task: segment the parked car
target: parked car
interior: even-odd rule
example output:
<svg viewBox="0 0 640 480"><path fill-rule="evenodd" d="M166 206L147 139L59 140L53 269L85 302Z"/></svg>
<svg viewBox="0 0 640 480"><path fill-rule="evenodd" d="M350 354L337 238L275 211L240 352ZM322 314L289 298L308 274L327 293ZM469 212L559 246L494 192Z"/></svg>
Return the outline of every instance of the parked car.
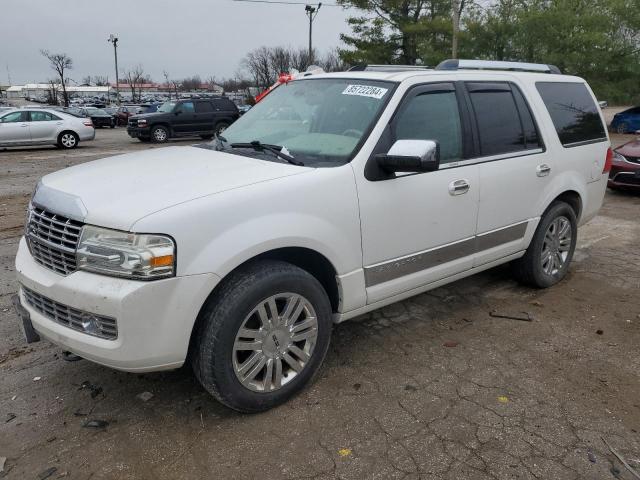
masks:
<svg viewBox="0 0 640 480"><path fill-rule="evenodd" d="M93 140L96 132L90 119L81 119L56 110L46 109L16 109L6 112L0 112L0 147L34 145L55 145L61 148L76 148L79 142Z"/></svg>
<svg viewBox="0 0 640 480"><path fill-rule="evenodd" d="M631 133L640 130L640 105L615 114L610 125L610 130L620 134Z"/></svg>
<svg viewBox="0 0 640 480"><path fill-rule="evenodd" d="M596 215L602 203L612 156L604 121L593 94L584 79L558 74L555 66L458 60L445 62L434 71L391 67L385 72L355 71L301 78L278 87L209 144L146 150L70 167L41 178L30 204L25 237L20 241L16 260L19 294L16 300L28 342L43 337L86 359L121 370L137 372L174 369L189 361L202 385L225 405L243 412L259 412L283 403L314 378L328 350L332 325L509 261L518 280L538 288L550 287L565 278L573 256L579 227ZM160 117L180 118L190 111L180 102L164 106ZM272 113L294 109L298 118L272 119Z"/></svg>
<svg viewBox="0 0 640 480"><path fill-rule="evenodd" d="M612 161L612 168L609 177L608 186L613 189L634 189L640 191L640 138L637 138L615 149Z"/></svg>
<svg viewBox="0 0 640 480"><path fill-rule="evenodd" d="M166 102L154 113L143 114L130 117L127 129L129 135L142 141L153 141L159 143L165 142L174 137L199 136L204 139L210 139L216 134L220 134L240 116L236 105L230 100L224 97L209 99L183 100Z"/></svg>
<svg viewBox="0 0 640 480"><path fill-rule="evenodd" d="M95 128L101 128L106 127L115 128L116 122L112 116L104 110L99 108L91 107L81 107L77 110L80 115L91 119Z"/></svg>
<svg viewBox="0 0 640 480"><path fill-rule="evenodd" d="M117 115L117 125L122 126L127 126L129 117L137 114L137 110L141 107L138 105L123 105L118 108Z"/></svg>
<svg viewBox="0 0 640 480"><path fill-rule="evenodd" d="M107 107L103 109L105 112L111 116L113 125L116 126L118 125L118 107Z"/></svg>

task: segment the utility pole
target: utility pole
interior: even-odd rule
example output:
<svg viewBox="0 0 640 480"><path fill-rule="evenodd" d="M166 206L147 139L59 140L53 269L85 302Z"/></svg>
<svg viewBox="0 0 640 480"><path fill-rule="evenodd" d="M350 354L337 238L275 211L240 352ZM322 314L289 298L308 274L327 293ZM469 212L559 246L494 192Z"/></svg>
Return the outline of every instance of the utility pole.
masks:
<svg viewBox="0 0 640 480"><path fill-rule="evenodd" d="M116 94L117 104L120 105L119 84L118 66L117 53L117 47L118 39L115 35L111 34L108 40L108 42L112 43L114 48L115 65L116 83L115 81L116 89Z"/></svg>
<svg viewBox="0 0 640 480"><path fill-rule="evenodd" d="M309 5L305 5L305 12L309 19L309 38L308 47L309 67L313 62L312 34L312 28L313 22L318 13L318 12L321 7L322 3L320 2L316 7Z"/></svg>

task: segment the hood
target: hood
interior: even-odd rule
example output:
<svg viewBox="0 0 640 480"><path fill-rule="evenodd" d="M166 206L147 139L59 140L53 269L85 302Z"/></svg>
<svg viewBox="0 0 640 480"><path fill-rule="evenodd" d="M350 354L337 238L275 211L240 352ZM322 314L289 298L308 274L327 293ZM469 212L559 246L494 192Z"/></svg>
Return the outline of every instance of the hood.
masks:
<svg viewBox="0 0 640 480"><path fill-rule="evenodd" d="M629 142L614 150L622 155L632 157L640 157L640 138Z"/></svg>
<svg viewBox="0 0 640 480"><path fill-rule="evenodd" d="M162 112L154 111L156 112L142 113L133 115L129 118L134 119L150 118L157 117L163 115L167 115L171 112Z"/></svg>
<svg viewBox="0 0 640 480"><path fill-rule="evenodd" d="M43 177L34 196L33 202L60 214L91 224L128 231L134 223L143 217L166 208L198 198L253 184L312 171L313 169L257 159L195 147L165 147L111 157L64 169Z"/></svg>

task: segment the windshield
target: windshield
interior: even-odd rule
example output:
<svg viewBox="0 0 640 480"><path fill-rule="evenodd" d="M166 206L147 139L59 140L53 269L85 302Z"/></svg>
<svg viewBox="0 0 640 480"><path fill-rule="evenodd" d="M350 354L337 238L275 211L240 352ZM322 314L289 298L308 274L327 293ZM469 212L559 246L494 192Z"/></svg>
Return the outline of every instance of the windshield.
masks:
<svg viewBox="0 0 640 480"><path fill-rule="evenodd" d="M378 117L386 100L392 92L393 83L377 81L332 78L328 79L309 79L294 81L279 86L225 130L223 136L227 142L221 146L258 141L262 143L282 146L294 157L305 164L338 163L348 162L360 142Z"/></svg>
<svg viewBox="0 0 640 480"><path fill-rule="evenodd" d="M168 113L172 112L175 107L176 103L177 102L165 102L156 110L159 112Z"/></svg>

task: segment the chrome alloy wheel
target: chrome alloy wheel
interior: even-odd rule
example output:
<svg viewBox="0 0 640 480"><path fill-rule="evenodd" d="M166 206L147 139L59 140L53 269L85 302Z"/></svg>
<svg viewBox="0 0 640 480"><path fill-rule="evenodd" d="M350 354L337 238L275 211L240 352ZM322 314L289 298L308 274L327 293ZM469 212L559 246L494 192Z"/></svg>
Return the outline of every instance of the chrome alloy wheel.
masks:
<svg viewBox="0 0 640 480"><path fill-rule="evenodd" d="M155 130L154 130L153 134L156 141L161 142L165 141L167 138L167 133L163 128L159 128Z"/></svg>
<svg viewBox="0 0 640 480"><path fill-rule="evenodd" d="M572 228L569 219L563 216L559 216L552 221L545 234L541 256L540 258L543 271L548 275L554 275L563 267L567 260L571 248L572 238Z"/></svg>
<svg viewBox="0 0 640 480"><path fill-rule="evenodd" d="M234 372L242 385L248 389L257 392L274 392L294 379L305 367L313 354L318 334L318 321L313 307L307 299L295 293L282 293L271 296L258 304L244 320L236 336L232 351Z"/></svg>
<svg viewBox="0 0 640 480"><path fill-rule="evenodd" d="M76 144L76 138L73 134L69 133L66 133L62 135L61 140L62 145L67 148L73 148Z"/></svg>

